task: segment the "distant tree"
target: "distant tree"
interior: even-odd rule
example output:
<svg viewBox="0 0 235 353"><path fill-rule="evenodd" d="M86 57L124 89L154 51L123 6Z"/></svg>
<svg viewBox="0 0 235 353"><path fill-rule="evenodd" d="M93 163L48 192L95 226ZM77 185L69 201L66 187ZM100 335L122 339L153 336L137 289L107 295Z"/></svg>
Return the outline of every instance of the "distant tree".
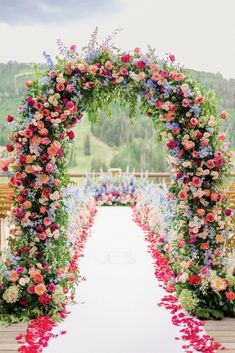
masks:
<svg viewBox="0 0 235 353"><path fill-rule="evenodd" d="M88 156L91 155L91 147L90 140L90 136L91 135L87 134L84 140L84 155Z"/></svg>
<svg viewBox="0 0 235 353"><path fill-rule="evenodd" d="M91 161L91 171L94 172L98 172L102 169L103 171L107 171L108 168L104 160L100 159L95 159L94 157Z"/></svg>

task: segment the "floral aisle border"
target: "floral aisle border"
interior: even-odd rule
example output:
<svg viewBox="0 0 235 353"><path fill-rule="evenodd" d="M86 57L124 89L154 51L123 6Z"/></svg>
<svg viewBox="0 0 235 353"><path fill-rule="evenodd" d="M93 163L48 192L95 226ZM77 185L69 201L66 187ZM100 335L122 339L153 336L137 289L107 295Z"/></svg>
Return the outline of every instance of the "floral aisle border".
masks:
<svg viewBox="0 0 235 353"><path fill-rule="evenodd" d="M71 258L70 267L71 281L74 281L73 275L76 277L78 282L79 282L85 279L81 276L77 277L79 270L79 259L83 257L85 244L90 233L90 230L92 226L96 212L96 204L94 199L88 196L88 198L83 196L87 200L83 204L79 204L79 208L77 196L81 193L81 189L77 187L74 187L67 193L74 196L68 203L69 212L70 210L72 216L69 228L70 239L74 241L73 254ZM21 334L16 337L18 343L22 344L18 350L21 353L41 353L45 347L47 347L49 340L56 338L60 335L66 333L66 331L55 332L55 329L59 324L48 315L43 316L40 316L30 322L27 329L26 334ZM60 321L65 319L69 313L66 308L66 305L63 305L63 309L60 313ZM70 293L70 299L73 303L74 295Z"/></svg>
<svg viewBox="0 0 235 353"><path fill-rule="evenodd" d="M136 208L133 208L133 219L143 230L146 236L145 240L147 241L149 250L154 261L155 273L156 278L160 284L159 285L168 293L162 299L158 306L163 307L167 310L169 310L172 316L172 324L181 328L180 332L182 333L181 337L175 337L175 339L185 341L182 347L186 353L200 352L205 353L215 353L219 349L225 349L219 342L215 342L213 338L206 333L204 328L205 322L193 317L185 312L179 303L175 293L174 278L175 277L169 265L169 261L162 253L156 246L156 235L148 225L149 224L143 222L143 214L140 214Z"/></svg>
<svg viewBox="0 0 235 353"><path fill-rule="evenodd" d="M230 315L235 315L235 301L228 300L222 306L220 297L226 300L224 261L223 249L227 233L227 217L231 212L226 206L222 185L228 173L231 154L224 143L225 136L219 132L218 122L219 116L217 112L213 94L207 91L188 76L180 66L175 64L175 57L171 54L162 59L157 58L151 48L146 55L137 47L132 53L119 53L109 46L111 37L100 46L96 46L95 35L82 54L78 54L74 45L67 49L60 41L59 46L62 57L54 64L49 55L45 54L49 69L42 73L36 72L34 81L26 81L27 92L22 99L18 117L7 116L12 127L7 146L7 151L12 154L12 160L3 166L6 173L13 173L8 182L14 189L14 198L11 213L10 245L12 250L0 271L0 321L7 323L22 321L47 314L58 320L62 303L56 304L52 299L54 288L58 294L74 287L67 266L70 261L70 249L74 245L67 240L68 216L63 197L63 190L69 183L67 160L70 142L74 139L73 127L80 121L85 110L91 122L97 121L98 110L103 109L110 113L109 106L112 101L117 101L122 105L129 105L131 118L135 115L138 101L142 112L151 118L159 136L164 137L171 159L172 180L171 195L176 200L173 212L174 216L175 246L173 253L174 272L180 272L180 264L190 259L195 259L191 270L195 276L190 291L198 305L198 310L194 312L199 316L207 310L209 316L214 317L220 312ZM202 293L195 284L202 270L209 271L212 267L217 275L214 288L212 286L205 304L202 298ZM227 112L221 112L221 119L227 119ZM179 292L185 288L183 284L177 286ZM233 294L231 284L229 299ZM209 302L211 309L206 310ZM185 244L181 248L176 244ZM215 291L220 285L221 291Z"/></svg>

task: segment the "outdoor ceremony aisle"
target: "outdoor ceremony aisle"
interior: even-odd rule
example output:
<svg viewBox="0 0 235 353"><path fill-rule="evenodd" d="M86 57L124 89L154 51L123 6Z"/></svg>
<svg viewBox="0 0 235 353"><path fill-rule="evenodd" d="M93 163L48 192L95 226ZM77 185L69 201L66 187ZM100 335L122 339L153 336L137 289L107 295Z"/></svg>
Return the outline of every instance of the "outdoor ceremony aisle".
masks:
<svg viewBox="0 0 235 353"><path fill-rule="evenodd" d="M154 270L151 257L147 250L147 244L144 240L144 232L132 221L132 210L127 207L99 207L91 235L87 242L83 258L80 264L81 274L86 277L86 281L82 281L78 287L76 297L78 304L69 308L71 313L60 326L60 330L67 330L66 334L50 341L48 348L43 351L47 353L154 353L158 352L171 353L184 352L181 348L182 342L175 340L175 336L179 336L178 328L172 324L169 312L157 306L165 293L158 285L154 275Z"/></svg>

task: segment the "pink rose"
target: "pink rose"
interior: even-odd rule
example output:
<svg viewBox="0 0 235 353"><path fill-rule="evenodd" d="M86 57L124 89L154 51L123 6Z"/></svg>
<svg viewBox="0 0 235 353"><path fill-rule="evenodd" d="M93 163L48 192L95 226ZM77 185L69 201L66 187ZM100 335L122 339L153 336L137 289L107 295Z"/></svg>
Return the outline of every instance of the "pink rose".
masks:
<svg viewBox="0 0 235 353"><path fill-rule="evenodd" d="M188 199L188 196L186 191L185 190L181 190L178 195L180 200L185 201Z"/></svg>
<svg viewBox="0 0 235 353"><path fill-rule="evenodd" d="M170 61L173 63L175 60L175 55L174 54L170 54L169 57Z"/></svg>
<svg viewBox="0 0 235 353"><path fill-rule="evenodd" d="M136 55L140 55L141 53L141 49L139 48L135 48L134 51L135 56Z"/></svg>
<svg viewBox="0 0 235 353"><path fill-rule="evenodd" d="M70 46L70 51L74 53L76 52L76 45L74 44Z"/></svg>
<svg viewBox="0 0 235 353"><path fill-rule="evenodd" d="M195 187L201 187L202 183L202 182L199 177L195 176L192 178L192 180L191 185Z"/></svg>
<svg viewBox="0 0 235 353"><path fill-rule="evenodd" d="M43 223L44 221L44 225L46 226L49 226L52 222L52 221L49 217L45 217Z"/></svg>
<svg viewBox="0 0 235 353"><path fill-rule="evenodd" d="M182 105L184 107L188 107L190 105L190 101L189 100L185 98L184 100L183 98Z"/></svg>
<svg viewBox="0 0 235 353"><path fill-rule="evenodd" d="M68 101L66 104L66 108L68 109L72 109L74 107L74 103L72 101Z"/></svg>
<svg viewBox="0 0 235 353"><path fill-rule="evenodd" d="M55 78L57 75L57 74L55 70L51 70L49 74L51 78Z"/></svg>
<svg viewBox="0 0 235 353"><path fill-rule="evenodd" d="M189 122L192 127L194 127L198 125L198 119L196 118L191 118Z"/></svg>
<svg viewBox="0 0 235 353"><path fill-rule="evenodd" d="M194 101L195 103L195 104L199 105L204 102L205 98L202 96L197 96Z"/></svg>
<svg viewBox="0 0 235 353"><path fill-rule="evenodd" d="M128 69L124 67L121 67L120 70L120 74L124 76L128 74Z"/></svg>
<svg viewBox="0 0 235 353"><path fill-rule="evenodd" d="M72 93L74 88L72 84L68 84L66 87L66 91L70 93Z"/></svg>
<svg viewBox="0 0 235 353"><path fill-rule="evenodd" d="M199 209L201 208L197 209L196 211L198 215L198 216L203 217L205 214L205 210L203 209Z"/></svg>
<svg viewBox="0 0 235 353"><path fill-rule="evenodd" d="M222 111L220 115L223 120L227 120L228 118L228 112L226 111Z"/></svg>
<svg viewBox="0 0 235 353"><path fill-rule="evenodd" d="M208 169L213 169L215 167L215 163L213 159L209 159L211 160L206 161L206 165Z"/></svg>
<svg viewBox="0 0 235 353"><path fill-rule="evenodd" d="M185 77L186 76L182 73L175 73L174 76L174 80L177 81L182 81Z"/></svg>
<svg viewBox="0 0 235 353"><path fill-rule="evenodd" d="M225 141L226 139L226 133L220 133L218 136L218 140L221 141Z"/></svg>

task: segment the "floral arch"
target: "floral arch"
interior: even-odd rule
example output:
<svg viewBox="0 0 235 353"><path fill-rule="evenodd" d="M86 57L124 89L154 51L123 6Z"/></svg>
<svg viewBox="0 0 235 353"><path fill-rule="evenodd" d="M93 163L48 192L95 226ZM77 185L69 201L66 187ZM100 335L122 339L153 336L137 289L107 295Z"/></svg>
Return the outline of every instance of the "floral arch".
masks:
<svg viewBox="0 0 235 353"><path fill-rule="evenodd" d="M175 199L172 223L167 225L173 233L173 240L166 244L165 253L171 248L170 264L178 280L175 287L179 296L183 288L188 290L188 297L183 298L197 303L196 315L201 316L203 309L208 308L208 317L219 311L227 315L234 315L234 304L228 298L234 290L235 279L226 275L224 246L228 230L226 218L231 212L226 205L223 189L223 184L229 171L230 155L223 142L223 135L219 135L218 116L212 93L207 91L189 77L179 66L174 64L175 59L172 54L163 59L156 58L151 50L145 56L138 48L132 53L118 54L104 47L87 54L85 58L80 57L73 46L69 49L61 47L64 57L58 58L56 64L46 55L49 68L32 81L26 81L27 93L22 99L18 119L8 116L11 127L7 149L12 155L10 167L13 173L8 182L14 189L14 196L11 218L10 242L11 252L5 262L0 274L0 320L8 322L20 321L48 313L57 319L67 300L65 294L72 290L76 276L71 265L71 249L73 245L67 241L67 223L68 215L62 194L63 189L69 184L66 158L70 144L74 137L73 129L85 111L91 121L96 121L98 111L104 108L107 112L110 102L117 101L130 107L130 115L134 116L136 105L139 100L141 110L152 120L158 134L165 138L171 161L172 183L170 187L170 197ZM210 284L210 289L197 286L203 280L203 276L209 280L205 282L205 287ZM179 279L183 271L182 266L188 269L188 277ZM226 119L228 114L222 111L221 118Z"/></svg>

